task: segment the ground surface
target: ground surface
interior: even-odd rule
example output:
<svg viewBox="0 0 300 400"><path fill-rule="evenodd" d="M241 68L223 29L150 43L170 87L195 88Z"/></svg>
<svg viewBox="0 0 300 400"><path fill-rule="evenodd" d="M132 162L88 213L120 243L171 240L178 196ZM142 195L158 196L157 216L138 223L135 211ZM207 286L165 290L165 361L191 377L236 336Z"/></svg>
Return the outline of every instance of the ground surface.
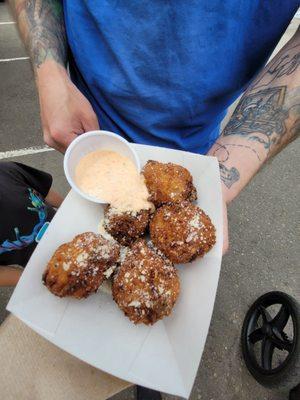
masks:
<svg viewBox="0 0 300 400"><path fill-rule="evenodd" d="M249 375L241 359L239 340L242 322L247 309L258 296L270 290L281 290L300 298L299 285L297 290L296 273L299 268L299 203L300 190L299 179L300 160L299 156L300 144L299 139L287 148L261 172L234 203L229 207L230 239L231 250L224 258L212 321L204 353L190 400L287 400L287 394L267 390L257 384ZM2 23L12 20L1 2L0 7L0 158L6 156L9 150L13 151L34 146L43 146L36 95L30 67L28 60L1 61L5 59L27 56L17 36L15 25ZM55 187L64 195L69 189L62 171L62 157L56 151L47 152L10 158L51 172L54 177ZM4 317L6 304L11 293L11 289L0 289L0 322ZM116 395L112 400L126 400L133 399L133 389ZM299 21L295 20L286 35L284 41L289 37ZM170 395L165 399L174 400Z"/></svg>

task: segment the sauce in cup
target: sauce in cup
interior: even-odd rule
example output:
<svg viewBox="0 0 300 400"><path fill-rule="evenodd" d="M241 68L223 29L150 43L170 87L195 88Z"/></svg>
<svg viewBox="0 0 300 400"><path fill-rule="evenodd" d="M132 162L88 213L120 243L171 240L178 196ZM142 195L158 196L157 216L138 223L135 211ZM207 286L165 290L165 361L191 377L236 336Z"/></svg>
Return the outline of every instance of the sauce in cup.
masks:
<svg viewBox="0 0 300 400"><path fill-rule="evenodd" d="M87 154L81 158L75 170L75 182L81 190L90 196L104 200L119 211L124 212L128 211L137 212L143 209L151 209L153 204L148 201L149 193L145 184L144 178L137 170L133 162L128 158L116 152L108 150L97 150Z"/></svg>

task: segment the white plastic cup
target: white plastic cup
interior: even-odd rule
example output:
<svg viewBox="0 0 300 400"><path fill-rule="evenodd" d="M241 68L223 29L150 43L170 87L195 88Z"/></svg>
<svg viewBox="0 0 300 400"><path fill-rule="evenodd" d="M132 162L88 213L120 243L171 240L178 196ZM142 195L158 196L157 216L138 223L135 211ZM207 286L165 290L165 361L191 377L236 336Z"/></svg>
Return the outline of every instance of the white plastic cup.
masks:
<svg viewBox="0 0 300 400"><path fill-rule="evenodd" d="M129 142L117 134L108 131L98 130L84 133L77 137L68 147L64 157L64 169L65 175L70 185L79 195L88 200L97 203L104 204L108 203L106 201L93 197L81 191L75 181L75 170L81 158L91 152L98 150L111 150L129 158L135 165L138 171L140 171L140 162L137 154Z"/></svg>

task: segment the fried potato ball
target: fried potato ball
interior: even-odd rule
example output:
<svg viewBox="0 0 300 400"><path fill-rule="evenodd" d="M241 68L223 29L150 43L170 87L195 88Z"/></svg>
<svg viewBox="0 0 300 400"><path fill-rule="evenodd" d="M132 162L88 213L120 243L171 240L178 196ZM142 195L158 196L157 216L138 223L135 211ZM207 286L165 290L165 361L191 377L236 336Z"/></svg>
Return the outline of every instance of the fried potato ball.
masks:
<svg viewBox="0 0 300 400"><path fill-rule="evenodd" d="M190 262L198 257L202 257L212 248L216 241L216 237L215 228L210 219L202 209L187 201L177 204L165 205L158 209L150 224L150 236L153 243L160 251L174 263L185 263Z"/></svg>
<svg viewBox="0 0 300 400"><path fill-rule="evenodd" d="M142 210L136 213L130 212L120 212L114 208L109 206L105 209L104 216L104 227L107 232L116 240L122 245L127 246L137 239L141 237L145 232L149 224L150 214L150 210Z"/></svg>
<svg viewBox="0 0 300 400"><path fill-rule="evenodd" d="M185 200L192 201L197 200L197 194L196 189L193 184L193 179L189 171L185 168L179 165L171 163L163 163L151 160L149 160L144 167L142 172L145 178L146 185L150 194L149 200L153 202L155 206L159 207L160 206L167 203L177 203Z"/></svg>
<svg viewBox="0 0 300 400"><path fill-rule="evenodd" d="M120 249L119 245L111 242L105 239L100 235L92 232L87 232L76 236L71 242L63 244L56 250L49 262L43 275L43 282L48 289L55 295L60 297L71 296L79 299L86 297L97 290L105 278L112 272L119 259Z"/></svg>
<svg viewBox="0 0 300 400"><path fill-rule="evenodd" d="M178 297L180 289L180 284L176 269L171 262L163 256L158 254L154 249L149 248L144 240L141 239L134 243L125 256L125 258L113 280L112 288L113 298L119 307L130 320L136 324L141 323L148 325L152 325L157 321L170 314Z"/></svg>

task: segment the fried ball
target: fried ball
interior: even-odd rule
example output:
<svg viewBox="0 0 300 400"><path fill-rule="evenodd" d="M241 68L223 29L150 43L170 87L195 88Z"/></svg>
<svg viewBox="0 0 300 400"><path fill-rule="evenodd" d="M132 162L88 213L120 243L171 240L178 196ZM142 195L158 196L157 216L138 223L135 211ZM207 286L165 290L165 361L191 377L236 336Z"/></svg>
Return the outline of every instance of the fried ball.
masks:
<svg viewBox="0 0 300 400"><path fill-rule="evenodd" d="M174 263L185 263L190 262L198 257L202 257L212 248L216 241L216 237L215 228L210 219L200 208L186 201L179 204L166 205L158 209L150 224L150 236L153 243L160 251Z"/></svg>
<svg viewBox="0 0 300 400"><path fill-rule="evenodd" d="M153 202L155 206L159 207L160 206L167 203L177 203L185 200L192 201L197 200L197 194L196 189L193 184L193 179L189 171L185 168L179 165L171 163L163 163L151 160L149 160L143 168L143 173L146 185L150 194L149 200Z"/></svg>
<svg viewBox="0 0 300 400"><path fill-rule="evenodd" d="M141 323L148 325L152 325L158 320L170 314L178 297L180 289L180 284L176 269L171 262L164 257L148 247L144 240L140 239L129 249L118 271L113 280L112 288L113 298L119 307L130 320L136 324Z"/></svg>
<svg viewBox="0 0 300 400"><path fill-rule="evenodd" d="M142 210L136 213L130 212L119 212L114 208L109 206L105 209L104 218L104 227L107 232L116 240L122 245L127 246L137 239L141 237L145 232L149 224L150 214L150 210Z"/></svg>
<svg viewBox="0 0 300 400"><path fill-rule="evenodd" d="M86 297L97 290L107 275L111 273L119 259L120 249L118 245L105 239L100 235L92 232L87 232L76 236L71 242L63 244L56 250L49 262L43 275L43 282L52 293L60 297L71 296L79 299Z"/></svg>

